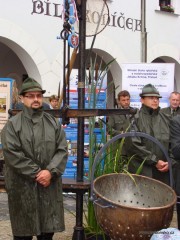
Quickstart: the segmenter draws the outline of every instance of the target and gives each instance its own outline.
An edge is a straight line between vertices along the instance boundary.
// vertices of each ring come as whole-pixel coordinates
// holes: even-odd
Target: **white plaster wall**
[[[148,62],[152,62],[152,61],[160,56],[170,56],[175,60],[178,62],[179,62],[179,50],[177,46],[168,44],[155,44],[157,45],[153,45],[153,47],[148,49],[148,54],[147,52],[148,58]]]
[[[37,0],[6,0],[1,3],[0,14],[0,40],[10,47],[18,56],[22,62],[28,74],[39,81],[47,91],[46,96],[56,93],[59,85],[59,81],[62,81],[63,53],[63,41],[56,39],[62,29],[63,20],[59,17],[54,17],[54,4],[59,4],[58,14],[61,15],[63,0],[35,1]],[[121,89],[121,71],[120,67],[121,63],[137,63],[141,62],[141,35],[140,31],[136,31],[136,24],[140,19],[141,13],[140,0],[114,0],[108,2],[111,19],[114,17],[114,21],[116,22],[116,26],[112,26],[112,22],[106,27],[104,31],[97,35],[94,48],[101,50],[110,54],[116,61],[114,65],[111,69],[114,81],[116,86],[120,84]],[[153,61],[156,57],[168,56],[179,64],[180,58],[180,33],[179,29],[180,25],[180,19],[178,14],[180,9],[180,0],[173,0],[176,14],[171,14],[158,11],[158,0],[146,1],[146,19],[148,44],[147,55],[147,62]],[[41,3],[43,12],[41,14],[33,13],[33,2]],[[91,47],[92,37],[87,39],[87,48]],[[127,22],[132,20],[132,29],[128,27]],[[50,17],[46,14],[48,2]],[[117,24],[118,18],[121,24],[121,28]],[[178,68],[175,74],[179,74]],[[180,77],[176,75],[176,80]]]

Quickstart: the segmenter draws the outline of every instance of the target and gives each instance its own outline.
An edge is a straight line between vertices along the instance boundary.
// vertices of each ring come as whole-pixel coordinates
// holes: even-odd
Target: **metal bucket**
[[[126,133],[120,134],[114,137],[103,146],[95,157],[92,169],[91,184],[91,200],[93,201],[97,220],[104,231],[104,232],[114,240],[149,240],[153,233],[164,228],[168,228],[172,220],[174,206],[176,203],[177,197],[172,187],[173,187],[172,166],[171,161],[166,150],[158,140],[148,134],[140,132],[133,131]],[[127,137],[142,137],[152,141],[160,148],[168,162],[169,166],[170,184],[171,187],[157,180],[143,176],[133,174],[131,175],[120,173],[121,174],[114,173],[100,176],[94,180],[94,175],[97,164],[107,147],[115,141]]]
[[[132,174],[132,177],[126,174],[115,174],[109,174],[99,177],[94,180],[94,189],[95,197],[94,204],[97,220],[104,231],[112,240],[148,240],[153,233],[161,229],[169,227],[173,216],[173,209],[176,202],[176,195],[172,188],[162,182],[143,176]]]

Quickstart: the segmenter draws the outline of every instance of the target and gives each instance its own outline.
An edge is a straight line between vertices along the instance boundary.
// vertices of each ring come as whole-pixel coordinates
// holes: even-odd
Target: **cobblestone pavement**
[[[60,233],[56,233],[54,236],[54,240],[71,240],[75,224],[75,209],[76,205],[74,195],[66,195],[68,194],[64,195],[64,199],[65,217],[65,223],[66,229],[64,232]],[[0,240],[13,240],[12,235],[9,217],[8,205],[7,200],[7,194],[4,192],[0,192]],[[37,239],[35,238],[35,236],[33,240]]]
[[[54,237],[54,240],[72,240],[73,228],[74,230],[75,222],[75,210],[76,206],[75,201],[75,196],[73,195],[64,195],[65,218],[65,220],[66,229],[64,232],[60,233],[56,233]],[[4,192],[0,192],[0,240],[12,240],[11,226],[10,225],[8,207],[7,198],[7,194]],[[173,219],[171,225],[171,227],[177,227],[177,223],[176,212],[175,210],[174,213]],[[35,240],[36,238],[32,239]]]

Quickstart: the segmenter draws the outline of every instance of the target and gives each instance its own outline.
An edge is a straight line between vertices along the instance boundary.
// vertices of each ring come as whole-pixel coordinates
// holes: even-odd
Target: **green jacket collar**
[[[23,110],[24,116],[32,120],[34,123],[39,121],[43,116],[43,109],[42,107],[38,109],[33,109],[26,106],[23,106]]]
[[[144,113],[151,115],[158,115],[159,111],[160,111],[160,107],[159,107],[156,109],[154,109],[143,104],[142,103],[142,107],[141,108]]]

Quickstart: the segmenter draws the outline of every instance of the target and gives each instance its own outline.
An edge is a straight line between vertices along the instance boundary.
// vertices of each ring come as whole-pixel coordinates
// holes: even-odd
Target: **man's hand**
[[[51,179],[52,178],[51,174],[49,170],[41,170],[36,176],[36,181],[45,187],[48,187],[50,185]]]
[[[164,162],[163,160],[158,160],[157,164],[155,165],[157,169],[161,172],[167,172],[169,169],[168,162]]]

